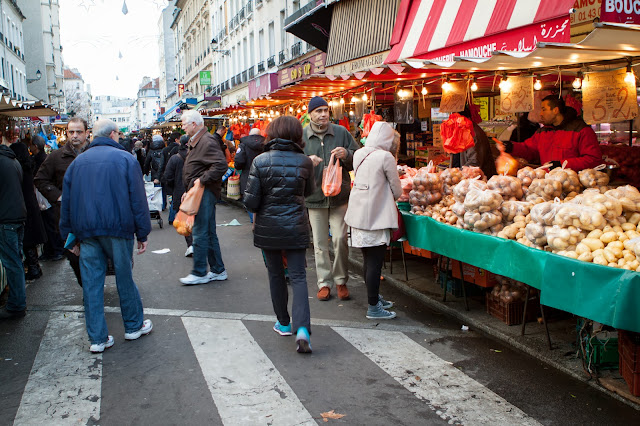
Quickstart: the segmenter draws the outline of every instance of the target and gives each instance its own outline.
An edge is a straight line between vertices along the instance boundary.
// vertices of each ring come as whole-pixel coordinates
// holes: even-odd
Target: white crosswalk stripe
[[[89,354],[84,322],[77,313],[51,313],[50,318],[29,376],[15,420],[13,425],[37,425],[52,424],[59,425],[86,424],[100,419],[100,410],[102,367],[102,355],[93,355]]]
[[[317,425],[312,417],[243,324],[236,320],[207,319],[199,318],[183,318],[183,322],[223,423],[230,425]]]
[[[460,424],[539,425],[539,423],[505,400],[417,343],[402,333],[386,331],[333,327],[334,330],[408,390],[424,401],[443,419],[451,423]]]
[[[200,318],[193,312],[176,313],[172,316],[180,316],[199,365],[223,424],[228,425],[315,425],[317,422],[242,322],[247,320],[219,318],[211,313],[202,312]],[[425,404],[448,424],[503,424],[538,425],[538,422],[504,399],[411,339],[403,331],[371,329],[330,324],[330,328]],[[79,312],[52,312],[37,354],[14,421],[14,425],[53,424],[85,424],[100,421],[102,374],[102,355],[89,354],[84,322]],[[266,320],[261,316],[252,320],[261,322]]]

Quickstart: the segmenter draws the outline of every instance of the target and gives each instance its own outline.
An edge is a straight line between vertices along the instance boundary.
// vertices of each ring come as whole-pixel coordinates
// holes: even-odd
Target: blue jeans
[[[216,224],[215,215],[217,199],[213,193],[207,189],[205,189],[197,215],[196,215],[192,232],[193,240],[193,256],[194,264],[191,274],[201,277],[207,275],[207,262],[213,273],[221,273],[226,269],[222,260],[219,242],[216,231]]]
[[[174,221],[176,214],[177,216],[177,212],[178,211],[174,210],[173,203],[172,201],[169,205],[169,211],[168,222],[171,223]]]
[[[24,226],[21,224],[0,224],[0,259],[6,271],[9,290],[8,299],[6,309],[10,311],[23,311],[26,307],[26,297],[25,274],[22,261],[22,246],[24,234]]]
[[[104,313],[104,284],[107,266],[107,258],[112,259],[115,271],[116,282],[125,332],[130,333],[138,331],[143,326],[143,305],[136,285],[133,280],[132,273],[132,267],[133,239],[129,239],[109,237],[96,237],[82,240],[80,250],[80,268],[82,277],[86,327],[91,343],[96,344],[105,343],[108,339],[108,331]]]

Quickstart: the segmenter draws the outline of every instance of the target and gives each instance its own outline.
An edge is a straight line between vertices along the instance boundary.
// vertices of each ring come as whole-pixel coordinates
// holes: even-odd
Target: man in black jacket
[[[180,146],[180,137],[182,135],[178,132],[172,132],[170,136],[166,147],[162,150],[162,154],[164,159],[165,170],[168,165],[170,158],[177,153]],[[163,210],[165,206],[166,208],[167,198],[171,191],[167,188],[162,179],[161,180],[162,184]],[[169,216],[168,220],[171,225],[173,221],[177,212],[173,210],[173,202],[169,206]]]
[[[26,296],[25,277],[22,260],[22,244],[24,232],[24,223],[26,219],[26,210],[22,190],[23,175],[22,168],[12,150],[5,145],[0,145],[0,182],[2,182],[2,191],[0,191],[0,260],[7,273],[9,292],[7,304],[0,312],[0,320],[24,317],[26,308]]]
[[[188,153],[188,149],[189,135],[182,135],[177,155],[172,155],[165,169],[162,184],[167,187],[167,192],[172,194],[172,202],[170,206],[170,212],[173,211],[175,216],[179,210],[182,197],[185,192],[184,182],[182,178],[184,162]],[[189,257],[193,255],[193,248],[192,246],[193,240],[192,236],[184,236],[188,247],[184,257]],[[170,217],[170,224],[174,219]]]
[[[260,129],[254,128],[250,131],[249,135],[240,139],[240,144],[234,160],[235,165],[235,169],[241,171],[240,180],[240,192],[244,198],[244,194],[252,163],[256,156],[260,155],[264,150],[263,146],[265,138],[260,133]],[[253,223],[253,213],[248,211],[251,223]]]

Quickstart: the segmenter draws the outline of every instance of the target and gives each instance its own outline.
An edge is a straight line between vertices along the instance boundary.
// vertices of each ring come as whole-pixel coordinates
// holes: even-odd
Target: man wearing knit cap
[[[317,296],[320,301],[330,299],[331,288],[335,283],[339,299],[344,300],[349,299],[349,292],[346,285],[348,278],[348,257],[347,226],[344,221],[350,190],[350,182],[349,171],[353,169],[352,163],[354,151],[359,148],[350,133],[344,127],[332,124],[329,120],[329,108],[327,103],[322,97],[315,97],[310,100],[308,107],[310,122],[303,132],[305,152],[313,162],[316,185],[316,191],[305,200],[312,229],[318,285],[319,289]],[[326,197],[322,190],[322,179],[324,167],[328,166],[332,153],[342,166],[342,181],[340,193],[334,196]],[[332,266],[329,254],[329,234],[331,237],[335,258]]]

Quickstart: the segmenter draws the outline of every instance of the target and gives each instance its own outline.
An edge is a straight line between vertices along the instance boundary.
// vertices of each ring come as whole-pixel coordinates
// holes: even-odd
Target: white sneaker
[[[153,326],[151,320],[148,320],[148,319],[143,321],[143,325],[142,326],[138,331],[130,333],[125,333],[125,339],[128,340],[135,340],[142,336],[143,335],[149,334],[152,330]]]
[[[221,273],[216,274],[211,271],[206,275],[206,278],[210,281],[220,281],[227,280],[228,276],[226,270]]]
[[[102,353],[107,348],[111,348],[114,344],[114,340],[113,336],[109,335],[108,338],[107,342],[98,344],[92,344],[90,347],[90,352],[93,353]]]
[[[189,257],[193,255],[193,247],[191,246],[189,246],[185,253],[185,257]]]
[[[192,274],[190,274],[186,277],[182,278],[179,279],[182,284],[185,285],[192,285],[203,284],[207,283],[212,280],[211,279],[208,274],[202,277],[196,276]]]

